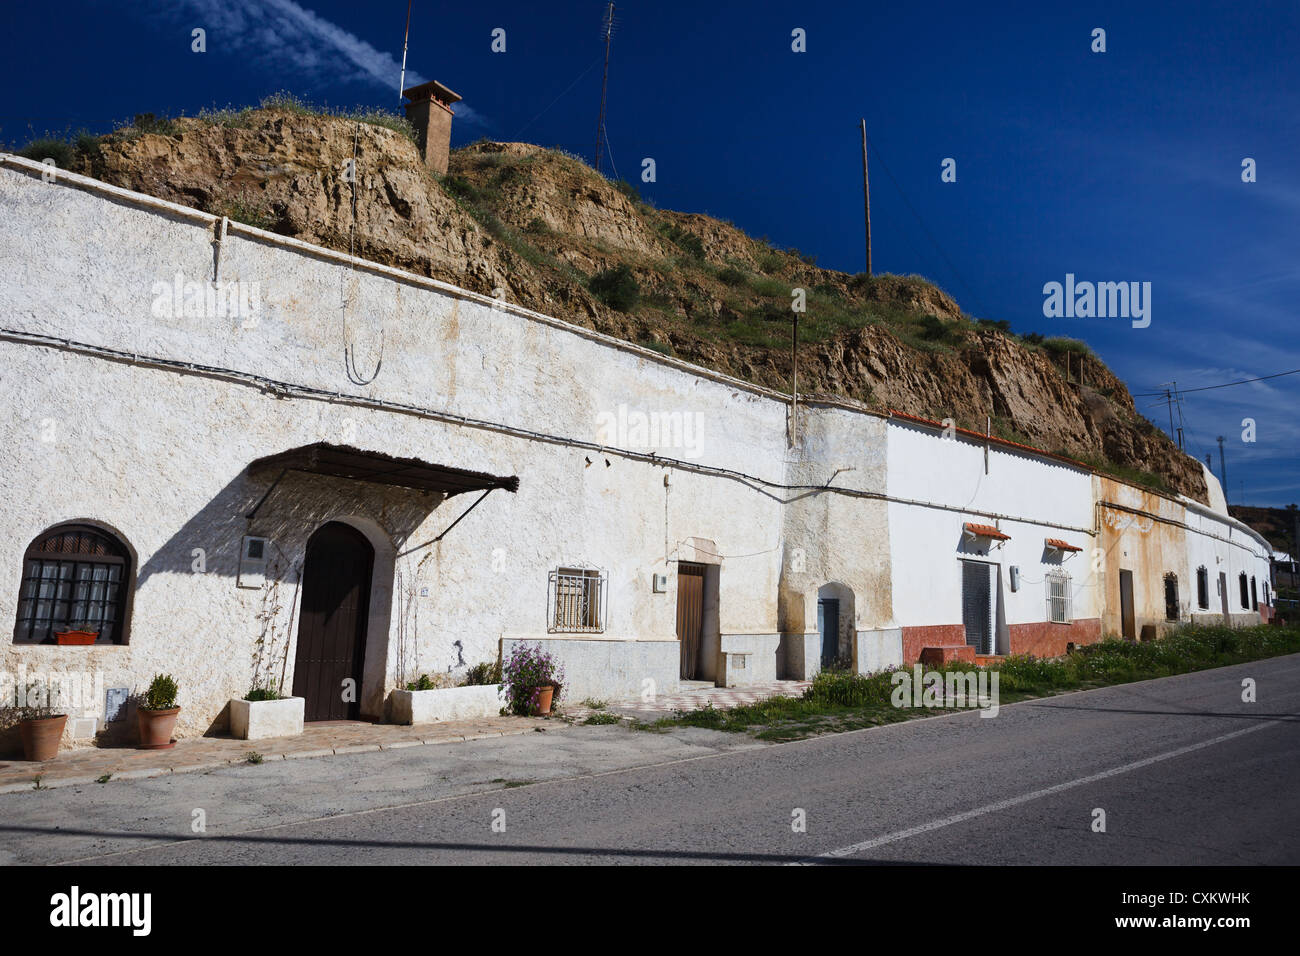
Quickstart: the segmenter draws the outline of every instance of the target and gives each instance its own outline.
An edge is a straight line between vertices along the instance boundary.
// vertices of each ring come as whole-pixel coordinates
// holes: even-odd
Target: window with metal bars
[[[58,644],[58,633],[68,631],[87,631],[96,633],[96,644],[127,644],[126,625],[127,590],[130,579],[130,554],[125,545],[110,533],[89,525],[69,524],[52,529],[32,542],[24,556],[13,642],[17,644]]]
[[[1177,575],[1172,572],[1167,572],[1164,578],[1165,591],[1166,619],[1170,621],[1176,621],[1180,619],[1180,606]]]
[[[1197,568],[1197,599],[1198,607],[1203,610],[1209,608],[1208,577],[1208,573],[1206,568],[1204,566]]]
[[[1244,572],[1239,575],[1240,603],[1242,608],[1245,609],[1249,608],[1248,577]]]
[[[1049,572],[1046,576],[1047,600],[1049,620],[1055,623],[1072,623],[1072,613],[1070,576],[1063,572]]]
[[[550,573],[548,604],[550,609],[548,628],[549,633],[580,632],[599,633],[605,630],[605,616],[606,578],[604,572],[594,569],[562,567]]]

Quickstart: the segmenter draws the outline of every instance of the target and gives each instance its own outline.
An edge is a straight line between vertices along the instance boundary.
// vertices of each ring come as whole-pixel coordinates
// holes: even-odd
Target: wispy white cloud
[[[306,81],[353,82],[388,88],[396,93],[401,71],[400,56],[390,54],[292,0],[185,0],[185,8],[195,19],[193,25],[206,29],[208,52],[234,54],[261,67],[273,67],[278,75]],[[462,102],[455,108],[459,120],[481,126],[490,126],[488,119]],[[409,67],[404,78],[407,87],[424,83],[428,79]]]

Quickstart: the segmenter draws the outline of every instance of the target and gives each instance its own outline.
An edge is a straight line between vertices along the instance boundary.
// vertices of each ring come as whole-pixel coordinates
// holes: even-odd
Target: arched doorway
[[[305,699],[305,719],[311,721],[359,718],[360,714],[360,694],[369,614],[370,590],[375,551],[361,532],[341,522],[329,522],[316,531],[308,541],[304,566],[302,597],[292,693]]]

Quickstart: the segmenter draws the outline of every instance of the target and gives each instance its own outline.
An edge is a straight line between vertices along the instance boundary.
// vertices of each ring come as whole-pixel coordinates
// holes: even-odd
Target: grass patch
[[[617,714],[602,712],[598,712],[590,715],[583,721],[583,725],[606,725],[617,724],[621,722],[621,718]]]
[[[999,672],[999,704],[1231,665],[1300,651],[1300,627],[1260,626],[1236,629],[1218,625],[1183,625],[1163,639],[1139,644],[1112,638],[1076,649],[1063,657],[1049,659],[1015,655],[987,670]],[[895,706],[893,674],[902,668],[864,676],[836,669],[819,673],[802,697],[775,697],[750,705],[723,710],[710,707],[675,714],[635,728],[663,732],[676,727],[698,727],[729,732],[748,732],[763,740],[781,741],[888,724],[944,712],[935,707]],[[971,666],[958,662],[930,670],[969,673]]]

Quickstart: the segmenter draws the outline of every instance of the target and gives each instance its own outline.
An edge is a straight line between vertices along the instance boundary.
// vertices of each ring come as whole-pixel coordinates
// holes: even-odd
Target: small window
[[[548,632],[604,632],[605,610],[606,578],[604,572],[593,569],[562,567],[550,574]]]
[[[1180,617],[1180,608],[1177,575],[1169,571],[1164,577],[1165,591],[1166,619],[1172,621],[1177,621]]]
[[[1046,576],[1047,597],[1049,620],[1055,623],[1072,623],[1071,588],[1070,576],[1062,572],[1049,572]]]
[[[1251,599],[1250,610],[1258,610],[1258,599],[1257,580],[1255,576],[1251,576],[1250,583],[1250,595]]]
[[[1266,579],[1262,584],[1263,602],[1266,606],[1270,604],[1270,595],[1269,584]]]
[[[89,631],[95,634],[94,642],[98,644],[125,644],[127,591],[130,580],[130,555],[125,545],[110,533],[89,525],[69,524],[50,530],[32,542],[25,553],[13,642],[17,644],[56,644],[58,633],[66,631]]]
[[[1206,568],[1203,566],[1197,569],[1197,597],[1198,607],[1203,610],[1209,608],[1208,580],[1208,573]]]
[[[1242,609],[1249,609],[1249,597],[1248,588],[1249,588],[1247,575],[1243,572],[1239,576],[1240,602]]]

